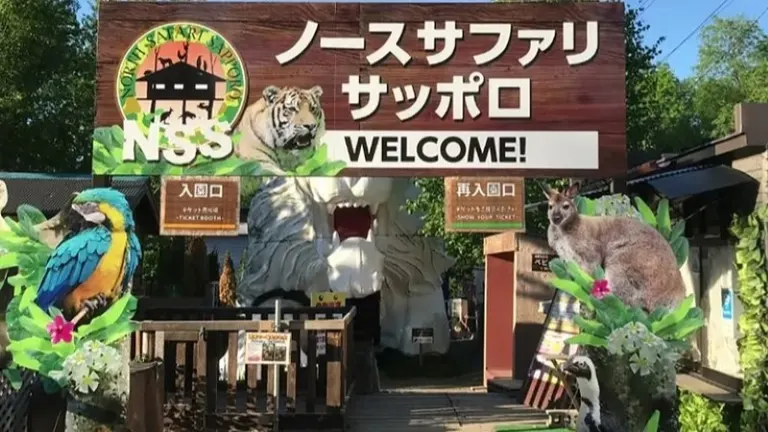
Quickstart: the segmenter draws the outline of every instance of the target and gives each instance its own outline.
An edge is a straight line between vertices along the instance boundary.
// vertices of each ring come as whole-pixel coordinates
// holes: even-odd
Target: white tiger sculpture
[[[336,178],[285,177],[266,180],[251,201],[248,222],[249,240],[245,273],[237,289],[238,303],[251,306],[260,295],[276,290],[315,292],[331,291],[344,292],[350,297],[360,298],[381,291],[380,323],[381,327],[381,345],[412,355],[418,354],[419,346],[411,342],[410,328],[434,327],[434,343],[425,347],[427,351],[446,353],[450,342],[449,327],[442,290],[442,275],[453,263],[453,259],[444,254],[441,240],[419,236],[417,232],[422,224],[420,216],[408,214],[403,208],[407,198],[417,191],[409,179],[373,178]],[[356,236],[340,220],[346,214],[358,225]],[[239,357],[243,358],[242,341]]]

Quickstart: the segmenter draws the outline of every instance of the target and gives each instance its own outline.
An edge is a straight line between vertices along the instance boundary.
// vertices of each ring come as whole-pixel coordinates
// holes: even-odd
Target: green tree
[[[755,21],[742,16],[731,18],[717,18],[711,23],[703,28],[700,34],[700,43],[697,63],[691,84],[694,88],[693,107],[699,118],[704,135],[711,139],[719,138],[732,132],[733,118],[733,106],[740,102],[768,101],[768,36]]]
[[[77,19],[78,5],[77,0],[0,0],[0,18],[3,46],[0,50],[0,127],[0,170],[48,172],[55,171],[90,171],[90,152],[94,113],[96,17],[92,13],[82,21]]]

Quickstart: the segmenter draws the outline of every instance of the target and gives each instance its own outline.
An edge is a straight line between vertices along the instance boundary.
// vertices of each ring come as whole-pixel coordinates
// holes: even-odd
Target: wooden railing
[[[245,374],[238,377],[238,332],[274,332],[274,313],[267,309],[229,309],[226,314],[238,319],[212,320],[149,320],[141,321],[139,329],[133,336],[132,357],[140,359],[160,359],[164,361],[166,378],[162,390],[166,396],[166,421],[185,422],[179,426],[193,430],[202,427],[208,430],[235,427],[253,428],[257,425],[274,425],[277,418],[281,428],[342,427],[344,410],[354,387],[354,360],[353,319],[357,310],[353,307],[345,309],[318,309],[312,308],[286,309],[281,312],[281,331],[291,332],[291,357],[289,366],[245,365]],[[280,394],[274,392],[274,368],[280,368]],[[220,377],[219,363],[226,351],[227,377]],[[318,353],[318,339],[325,336],[325,353]],[[274,410],[278,400],[279,411]]]

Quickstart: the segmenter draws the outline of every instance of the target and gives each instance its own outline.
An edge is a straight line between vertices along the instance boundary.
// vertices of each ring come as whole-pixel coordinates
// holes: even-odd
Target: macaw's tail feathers
[[[48,312],[48,309],[56,303],[57,299],[55,292],[48,291],[38,292],[38,294],[35,303],[44,311]]]

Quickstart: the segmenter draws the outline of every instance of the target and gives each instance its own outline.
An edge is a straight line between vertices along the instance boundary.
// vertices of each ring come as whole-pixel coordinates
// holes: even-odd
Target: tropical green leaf
[[[5,376],[7,381],[10,385],[13,390],[16,391],[20,390],[23,383],[21,372],[17,367],[9,367],[2,370],[3,376]]]
[[[40,362],[27,352],[23,351],[19,351],[17,352],[13,352],[13,362],[19,366],[28,369],[35,371],[38,371],[40,367]]]
[[[687,238],[683,237],[678,237],[671,246],[675,255],[678,266],[680,266],[685,263],[688,257],[689,251],[689,243]]]
[[[36,323],[44,328],[53,321],[53,318],[46,313],[35,303],[31,302],[28,306],[27,310],[28,310],[31,317]]]
[[[114,303],[107,311],[95,318],[88,324],[81,326],[77,331],[77,335],[80,337],[85,337],[91,333],[108,327],[114,325],[122,316],[125,320],[123,313],[127,310],[131,315],[135,312],[136,302],[136,298],[130,294],[126,294]]]
[[[572,280],[574,281],[588,293],[592,288],[594,281],[590,275],[582,269],[579,265],[572,261],[567,261],[566,266],[567,270],[570,275]]]
[[[658,430],[660,418],[660,411],[655,410],[645,426],[642,432],[657,432]]]
[[[11,252],[0,255],[0,269],[7,269],[15,267],[18,265],[20,256],[18,253]]]
[[[27,204],[23,204],[17,207],[17,216],[20,222],[21,221],[27,220],[30,224],[35,225],[45,222],[47,219],[43,213],[38,209],[33,206]]]
[[[604,280],[605,278],[605,272],[602,266],[598,266],[594,271],[592,277],[595,280]]]
[[[37,294],[37,289],[31,286],[29,286],[23,293],[21,297],[21,301],[19,305],[19,310],[23,312],[27,310],[36,298]],[[17,274],[16,276],[22,276]]]
[[[551,259],[548,266],[551,272],[558,278],[568,280],[570,279],[570,275],[568,273],[565,261],[560,258]]]
[[[313,170],[312,175],[323,176],[335,176],[346,167],[346,163],[342,161],[332,161],[322,165],[314,171]]]
[[[635,202],[636,206],[642,217],[645,222],[652,226],[656,227],[656,217],[652,211],[643,200],[639,197],[635,197]]]
[[[610,329],[602,323],[584,318],[578,315],[574,316],[574,323],[585,333],[591,334],[598,337],[604,338],[608,337],[610,333]]]
[[[45,326],[40,325],[28,316],[24,315],[19,317],[19,323],[23,329],[33,336],[43,338],[49,339],[50,337]]]
[[[649,316],[648,318],[652,323],[661,319],[668,311],[668,309],[664,308],[656,308]]]
[[[660,320],[653,323],[651,328],[652,332],[656,334],[663,330],[680,322],[686,317],[690,309],[694,307],[695,299],[693,295],[690,295],[674,310],[666,315]]]
[[[666,199],[662,199],[659,203],[657,207],[656,219],[657,223],[657,228],[660,233],[666,238],[668,237],[672,229],[670,216],[669,201]]]
[[[570,338],[565,341],[566,344],[572,344],[586,346],[604,347],[607,346],[607,340],[599,337],[584,333],[579,334]]]
[[[52,351],[52,345],[50,341],[36,336],[32,336],[22,340],[17,341],[13,341],[7,346],[7,350],[13,353],[14,357],[16,361],[16,355],[20,352],[28,351],[36,353],[47,353]]]
[[[608,294],[600,300],[606,305],[613,311],[618,314],[621,313],[626,313],[628,309],[626,305],[619,298],[613,294]]]
[[[573,296],[583,304],[587,306],[590,310],[594,310],[593,299],[587,292],[574,281],[556,278],[549,282],[552,286]]]
[[[676,222],[669,235],[668,238],[669,243],[672,244],[675,240],[683,235],[685,230],[685,220],[682,219]]]
[[[112,327],[107,329],[108,331],[103,340],[105,344],[109,345],[133,333],[138,328],[138,324],[133,322],[122,322]]]

